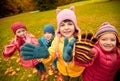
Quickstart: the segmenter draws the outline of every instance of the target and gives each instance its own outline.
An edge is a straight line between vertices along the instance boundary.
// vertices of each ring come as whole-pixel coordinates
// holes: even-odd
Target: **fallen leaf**
[[[20,68],[16,68],[16,71],[20,71]]]
[[[11,74],[11,76],[17,75],[16,74],[16,72],[14,70]]]
[[[15,59],[17,57],[13,56],[12,55],[11,59]]]
[[[24,76],[23,76],[19,79],[23,80],[24,78]]]
[[[14,71],[12,67],[8,68],[7,68],[5,72],[5,75],[8,74],[12,73]]]
[[[53,75],[53,70],[48,70],[48,74],[51,75]]]
[[[18,64],[20,62],[20,58],[19,57],[16,61]]]
[[[37,73],[37,70],[35,69],[33,69],[33,74]]]
[[[33,74],[29,74],[28,77],[30,78],[32,75]]]

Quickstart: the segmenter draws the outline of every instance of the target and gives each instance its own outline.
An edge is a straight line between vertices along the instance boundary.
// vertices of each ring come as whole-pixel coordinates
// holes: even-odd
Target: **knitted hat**
[[[26,26],[21,22],[16,22],[12,24],[11,27],[12,30],[15,35],[17,30],[17,29],[22,28],[26,29]]]
[[[55,34],[54,27],[50,24],[48,24],[44,26],[44,33],[48,32],[53,34],[54,35]]]
[[[97,32],[95,36],[97,38],[98,38],[102,35],[107,32],[111,32],[115,33],[116,36],[118,36],[118,32],[115,27],[108,22],[104,22],[100,27]]]
[[[71,20],[74,24],[76,31],[77,29],[79,33],[79,29],[80,30],[77,26],[76,16],[74,12],[74,6],[71,6],[70,9],[64,9],[61,11],[60,9],[56,9],[57,16],[56,20],[57,18],[57,24],[58,28],[56,32],[57,33],[59,33],[59,28],[62,21],[67,20]]]

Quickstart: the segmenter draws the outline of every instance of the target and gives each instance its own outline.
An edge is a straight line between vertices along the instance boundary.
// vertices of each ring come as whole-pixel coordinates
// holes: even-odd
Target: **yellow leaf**
[[[48,73],[49,75],[53,75],[53,71],[51,70],[49,70]]]
[[[37,73],[37,70],[35,69],[33,69],[33,74]]]
[[[20,62],[20,58],[19,57],[16,61],[17,63]]]
[[[17,57],[13,56],[12,55],[11,59],[15,59]]]
[[[28,77],[31,77],[32,75],[33,74],[29,74]]]
[[[13,76],[17,74],[16,73],[14,70],[11,75]]]
[[[19,79],[23,80],[24,78],[24,76],[23,76]]]
[[[16,71],[20,71],[20,68],[16,68]]]

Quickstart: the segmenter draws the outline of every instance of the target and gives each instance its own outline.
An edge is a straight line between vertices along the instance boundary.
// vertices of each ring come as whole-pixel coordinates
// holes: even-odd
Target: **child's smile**
[[[107,51],[111,51],[116,45],[116,38],[115,34],[111,33],[107,33],[103,35],[99,38],[99,43],[102,48]]]
[[[75,32],[75,28],[73,22],[71,21],[67,21],[69,22],[62,22],[60,26],[60,33],[63,34],[61,35],[65,37],[69,37],[73,36],[74,32]]]
[[[16,30],[16,35],[20,37],[25,37],[26,31],[26,29],[22,28],[20,28]]]

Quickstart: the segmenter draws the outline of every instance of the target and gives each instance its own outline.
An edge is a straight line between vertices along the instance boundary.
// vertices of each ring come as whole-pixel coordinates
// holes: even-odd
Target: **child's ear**
[[[71,5],[70,10],[75,11],[75,7],[73,5],[72,7]]]
[[[60,11],[61,11],[58,7],[56,10],[57,15]]]

